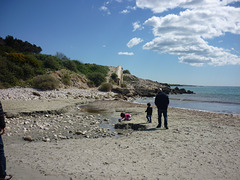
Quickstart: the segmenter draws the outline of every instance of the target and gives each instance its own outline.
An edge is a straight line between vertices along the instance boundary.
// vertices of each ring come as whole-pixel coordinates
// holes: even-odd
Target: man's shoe
[[[160,128],[162,127],[158,125],[156,128]]]
[[[168,129],[168,127],[164,127],[167,129]]]

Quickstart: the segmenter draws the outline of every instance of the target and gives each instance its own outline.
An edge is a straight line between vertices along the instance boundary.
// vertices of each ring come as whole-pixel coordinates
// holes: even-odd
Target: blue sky
[[[41,53],[55,55],[57,51],[63,53],[72,60],[78,60],[84,63],[93,63],[102,65],[113,66],[121,65],[124,69],[128,69],[132,74],[145,79],[149,79],[164,83],[173,83],[199,85],[230,86],[240,86],[240,0],[170,0],[67,0],[0,0],[0,37],[4,38],[8,35],[40,46],[43,50]]]

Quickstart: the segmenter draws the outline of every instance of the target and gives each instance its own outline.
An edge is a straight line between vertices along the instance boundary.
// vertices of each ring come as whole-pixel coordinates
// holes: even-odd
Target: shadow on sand
[[[115,124],[115,129],[130,129],[138,131],[153,131],[162,130],[166,130],[168,129],[154,128],[148,128],[147,125],[149,123],[142,123],[138,124],[130,123],[122,123],[124,124],[119,123],[117,124]]]

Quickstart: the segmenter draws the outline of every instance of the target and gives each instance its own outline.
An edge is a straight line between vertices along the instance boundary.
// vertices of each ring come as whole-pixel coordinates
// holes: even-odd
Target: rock
[[[130,90],[126,88],[114,87],[113,86],[112,92],[124,95],[126,95],[130,93]]]
[[[37,92],[32,92],[33,95],[37,96],[41,96],[41,94]]]
[[[176,88],[178,89],[171,89],[170,85],[166,83],[159,83],[159,82],[146,79],[142,79],[130,74],[124,74],[124,83],[126,83],[126,87],[128,88],[113,87],[112,93],[113,92],[114,92],[122,95],[128,97],[142,96],[143,97],[152,97],[156,96],[157,91],[155,91],[159,88],[162,88],[164,93],[169,94],[169,93],[174,94],[181,94],[185,93],[189,94],[193,94],[194,92],[188,90],[182,89]]]
[[[75,134],[78,135],[84,135],[88,132],[86,131],[76,131]]]
[[[194,92],[189,90],[187,90],[183,88],[179,89],[178,87],[174,87],[176,88],[172,89],[170,93],[173,94],[194,94]]]
[[[57,136],[61,139],[67,139],[67,137],[62,135]]]
[[[51,141],[50,138],[46,138],[44,136],[42,140],[45,142],[50,142]]]
[[[8,118],[15,118],[19,117],[19,113],[11,112],[7,112],[5,114],[7,119]]]
[[[33,140],[35,139],[30,136],[26,136],[22,138],[26,141],[32,142],[33,141],[35,141]]]

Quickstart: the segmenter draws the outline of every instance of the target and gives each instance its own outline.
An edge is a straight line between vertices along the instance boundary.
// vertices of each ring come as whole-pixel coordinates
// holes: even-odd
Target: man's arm
[[[156,96],[155,99],[155,104],[158,108],[158,96]]]
[[[4,115],[4,114],[1,102],[0,103],[0,127],[1,133],[0,134],[4,133],[5,124]]]

